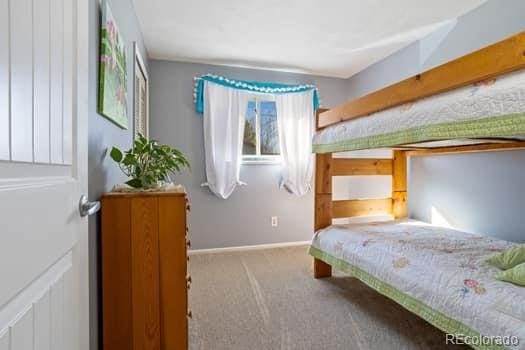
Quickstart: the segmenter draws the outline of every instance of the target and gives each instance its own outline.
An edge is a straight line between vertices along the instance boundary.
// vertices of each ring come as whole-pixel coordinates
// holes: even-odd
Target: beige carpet
[[[458,346],[445,346],[445,334],[355,279],[336,272],[333,278],[316,280],[312,276],[312,259],[306,252],[307,246],[282,248],[243,252],[196,255],[190,256],[190,270],[193,281],[190,292],[190,305],[193,315],[190,325],[190,350],[202,350],[314,349],[319,350],[344,349],[356,350],[381,349],[464,349]]]

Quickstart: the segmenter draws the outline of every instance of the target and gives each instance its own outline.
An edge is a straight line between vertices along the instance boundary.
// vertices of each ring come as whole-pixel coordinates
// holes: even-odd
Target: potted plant
[[[184,155],[179,150],[167,145],[161,145],[155,140],[148,140],[143,135],[139,134],[132,148],[124,152],[114,146],[110,153],[111,158],[117,163],[124,174],[131,178],[125,183],[135,189],[155,189],[171,183],[169,174],[173,172],[179,172],[185,168],[190,168],[190,164]]]

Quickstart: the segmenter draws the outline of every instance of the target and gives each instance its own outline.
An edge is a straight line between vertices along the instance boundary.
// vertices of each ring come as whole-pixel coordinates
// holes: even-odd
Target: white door
[[[0,350],[64,350],[88,349],[88,320],[87,220],[80,217],[78,208],[80,195],[87,192],[87,82],[88,0],[0,0]]]

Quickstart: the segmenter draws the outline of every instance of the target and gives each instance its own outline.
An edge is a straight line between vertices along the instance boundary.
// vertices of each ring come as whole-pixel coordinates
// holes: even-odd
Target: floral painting
[[[114,19],[107,1],[102,1],[102,16],[100,38],[100,58],[98,112],[112,121],[124,129],[128,129],[127,100],[127,80],[126,51],[124,43]]]

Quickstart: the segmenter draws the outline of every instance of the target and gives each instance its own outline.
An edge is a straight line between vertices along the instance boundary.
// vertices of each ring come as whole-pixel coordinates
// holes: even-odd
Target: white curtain
[[[203,115],[206,170],[207,181],[204,185],[209,187],[210,191],[219,197],[225,199],[229,197],[238,184],[245,184],[240,181],[240,169],[242,158],[243,137],[245,118],[249,96],[245,91],[230,88],[210,82],[204,81],[204,111]]]
[[[314,125],[313,90],[300,93],[276,94],[275,99],[279,133],[281,154],[283,159],[283,178],[281,186],[285,187],[288,191],[299,196],[303,195],[310,191],[313,172],[312,138],[314,130]]]

